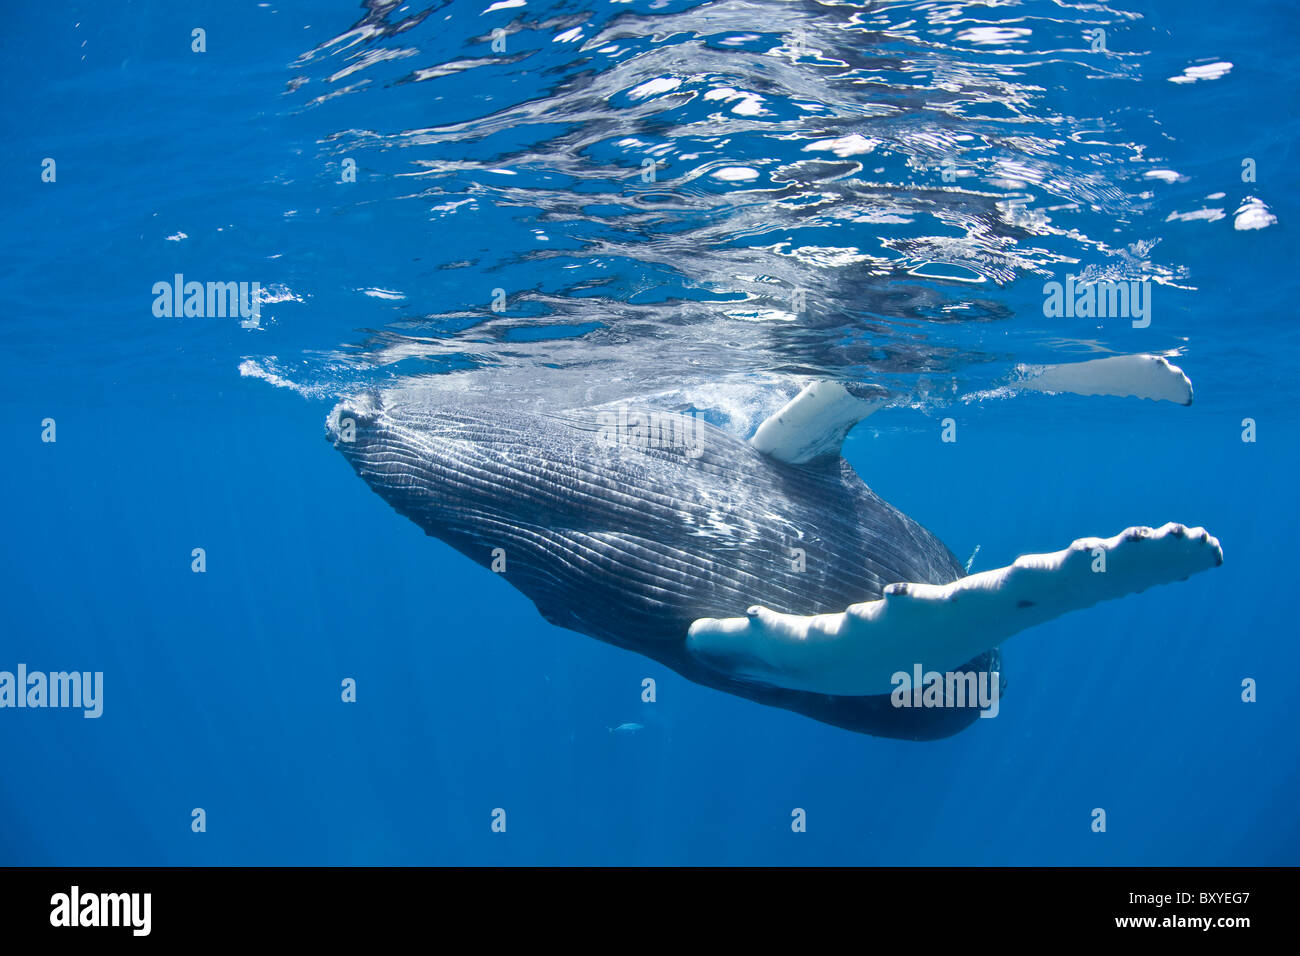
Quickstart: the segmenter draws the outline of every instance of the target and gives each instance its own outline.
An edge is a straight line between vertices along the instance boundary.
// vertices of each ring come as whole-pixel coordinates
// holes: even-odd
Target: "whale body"
[[[877,496],[840,455],[840,444],[853,425],[880,405],[832,382],[810,385],[747,438],[692,416],[637,405],[553,410],[491,396],[405,389],[369,391],[338,404],[326,419],[327,436],[369,486],[401,514],[471,559],[503,574],[551,623],[645,655],[697,683],[857,732],[918,741],[948,736],[971,724],[982,712],[962,686],[1001,689],[999,644],[1011,635],[1071,611],[1193,575],[1223,562],[1219,542],[1202,529],[1169,523],[1159,528],[1133,527],[1111,538],[1082,538],[1057,553],[1024,555],[1007,567],[970,575],[937,537]],[[913,707],[899,691],[900,675],[921,674],[945,677],[934,699]]]
[[[327,435],[368,485],[400,513],[482,566],[491,567],[494,549],[505,549],[505,579],[532,600],[547,621],[650,657],[695,682],[861,733],[920,740],[951,735],[979,716],[972,708],[899,709],[887,695],[831,695],[779,687],[720,672],[688,652],[687,631],[696,619],[742,614],[757,601],[777,610],[804,615],[877,596],[893,581],[949,583],[964,574],[959,561],[934,535],[875,495],[837,453],[807,466],[791,466],[761,453],[744,440],[697,418],[648,408],[624,407],[619,421],[655,421],[658,435],[690,436],[688,441],[661,441],[614,433],[593,410],[525,413],[500,400],[413,396],[375,391],[339,404],[328,417]],[[996,671],[999,657],[994,649],[968,662],[963,671]]]

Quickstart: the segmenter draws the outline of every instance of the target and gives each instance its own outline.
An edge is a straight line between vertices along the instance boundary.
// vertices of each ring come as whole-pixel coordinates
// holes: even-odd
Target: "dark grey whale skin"
[[[876,496],[840,456],[831,456],[810,466],[789,466],[765,457],[741,439],[700,420],[638,408],[693,439],[694,458],[682,444],[637,442],[635,433],[602,431],[595,411],[538,414],[513,407],[509,398],[486,400],[394,392],[369,392],[336,406],[327,423],[327,435],[371,488],[401,514],[481,565],[491,567],[493,548],[505,549],[505,579],[531,599],[547,621],[650,657],[695,682],[864,734],[918,740],[948,737],[978,718],[975,708],[895,708],[887,696],[836,696],[779,688],[725,674],[696,659],[686,648],[687,629],[697,618],[742,616],[754,604],[800,615],[833,611],[880,596],[884,586],[896,582],[948,583],[964,573],[955,558],[935,536]],[[963,666],[965,671],[997,670],[996,649]],[[355,423],[355,440],[344,441],[338,424],[348,418]],[[795,547],[806,552],[806,571],[794,570]]]

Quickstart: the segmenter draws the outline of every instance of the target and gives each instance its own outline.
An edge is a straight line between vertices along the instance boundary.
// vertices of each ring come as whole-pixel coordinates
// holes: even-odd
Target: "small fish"
[[[965,565],[965,572],[969,574],[974,561],[980,550],[980,546],[976,545],[975,549],[968,560]]]
[[[642,724],[633,722],[626,722],[617,726],[608,728],[610,733],[620,733],[629,734],[637,732],[644,729]]]

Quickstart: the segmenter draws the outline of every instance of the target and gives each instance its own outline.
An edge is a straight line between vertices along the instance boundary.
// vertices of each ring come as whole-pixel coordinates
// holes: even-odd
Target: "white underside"
[[[920,664],[926,670],[951,671],[1023,630],[1071,611],[1190,576],[1223,562],[1219,542],[1203,530],[1170,523],[1158,529],[1132,528],[1110,539],[1085,538],[1056,553],[1021,556],[1011,566],[967,576],[947,585],[891,584],[881,599],[853,605],[843,612],[804,616],[778,613],[759,606],[749,609],[749,617],[696,620],[688,631],[688,649],[706,664],[736,676],[790,689],[838,695],[872,695],[892,692],[892,676]]]

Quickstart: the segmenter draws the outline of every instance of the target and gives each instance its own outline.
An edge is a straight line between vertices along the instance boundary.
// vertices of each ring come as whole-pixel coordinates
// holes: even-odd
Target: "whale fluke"
[[[885,587],[881,598],[849,606],[845,612],[807,616],[780,613],[758,606],[749,608],[748,617],[696,620],[689,630],[687,647],[699,661],[734,677],[759,681],[788,689],[838,695],[872,695],[890,693],[893,675],[921,663],[927,670],[950,671],[1020,631],[1072,611],[1190,576],[1223,563],[1219,542],[1202,529],[1170,523],[1158,529],[1136,526],[1108,539],[1082,538],[1057,553],[1024,555],[1009,566],[964,577],[947,584],[897,583]]]

